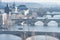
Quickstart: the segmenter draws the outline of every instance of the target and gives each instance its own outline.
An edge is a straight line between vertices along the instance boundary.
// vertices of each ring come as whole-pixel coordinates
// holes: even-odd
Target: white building
[[[2,14],[3,26],[7,21],[7,14],[5,13]]]
[[[29,10],[24,10],[24,14],[26,17],[28,13],[29,15]]]

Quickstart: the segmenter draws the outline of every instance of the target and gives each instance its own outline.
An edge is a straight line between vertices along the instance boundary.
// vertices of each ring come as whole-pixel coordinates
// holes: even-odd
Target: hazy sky
[[[60,4],[60,0],[15,0],[16,3],[17,2],[34,2],[38,3],[43,2],[52,2]],[[2,2],[13,2],[14,0],[2,0]]]

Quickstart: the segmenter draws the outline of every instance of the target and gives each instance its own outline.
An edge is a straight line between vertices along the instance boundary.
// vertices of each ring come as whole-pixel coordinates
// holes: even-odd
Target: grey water
[[[44,32],[60,32],[60,27],[56,26],[57,25],[53,26],[29,26],[23,25],[25,26],[21,26],[13,25],[15,26],[11,26],[9,30],[10,31],[31,31]],[[6,29],[6,31],[7,31],[7,30]]]

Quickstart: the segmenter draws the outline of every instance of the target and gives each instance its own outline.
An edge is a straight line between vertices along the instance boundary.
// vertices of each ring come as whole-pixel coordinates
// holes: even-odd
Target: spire
[[[9,14],[9,10],[10,12],[9,8],[8,4],[7,4],[4,10],[5,10],[5,13]]]
[[[8,5],[7,3],[7,7],[10,7]]]
[[[12,5],[15,10],[16,3],[15,5],[15,0],[14,0],[13,5]]]

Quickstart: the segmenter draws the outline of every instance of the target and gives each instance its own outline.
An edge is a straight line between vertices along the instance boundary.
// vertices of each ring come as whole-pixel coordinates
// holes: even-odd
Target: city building
[[[7,14],[5,13],[3,13],[2,16],[3,25],[5,25],[7,21]]]
[[[18,13],[18,8],[14,2],[13,5],[12,4],[11,9],[12,13]]]
[[[34,19],[37,18],[37,13],[36,12],[32,12],[32,15],[28,18],[32,19],[33,17]]]
[[[27,5],[19,5],[18,8],[20,10],[17,10],[23,14],[21,15],[27,16],[28,12],[29,14],[29,9],[25,6]]]

